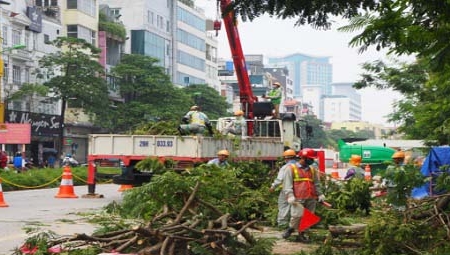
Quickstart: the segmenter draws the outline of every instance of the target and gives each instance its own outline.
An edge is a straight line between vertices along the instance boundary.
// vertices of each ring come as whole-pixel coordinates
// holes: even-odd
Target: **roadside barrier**
[[[73,179],[71,171],[70,166],[66,165],[64,168],[62,176],[60,188],[58,194],[54,197],[57,198],[78,198],[78,196],[74,194]]]
[[[4,200],[3,192],[1,184],[2,180],[0,177],[0,207],[8,207],[9,205],[8,206]]]
[[[119,187],[118,191],[120,192],[124,192],[122,191],[128,190],[133,188],[133,185],[129,185],[123,184]]]
[[[331,175],[331,177],[335,179],[339,179],[338,164],[339,163],[335,162],[333,164]]]
[[[372,179],[371,173],[371,169],[370,164],[366,164],[365,169],[365,171],[364,176],[366,181],[371,181]]]

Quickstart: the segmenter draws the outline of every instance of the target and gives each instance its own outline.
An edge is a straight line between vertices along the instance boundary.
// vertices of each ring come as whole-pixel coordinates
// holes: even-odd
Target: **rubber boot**
[[[288,228],[288,230],[287,228],[283,234],[282,233],[282,238],[286,239],[290,237],[294,230],[293,228]]]
[[[309,237],[304,234],[306,233],[300,232],[299,231],[297,238],[296,236],[296,241],[299,242],[306,243],[310,243],[310,241]]]

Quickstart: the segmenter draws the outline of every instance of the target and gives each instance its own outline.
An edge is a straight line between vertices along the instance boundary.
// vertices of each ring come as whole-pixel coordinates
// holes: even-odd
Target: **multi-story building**
[[[143,0],[130,2],[125,0],[101,0],[101,4],[107,4],[120,18],[126,28],[129,39],[125,42],[124,53],[140,54],[157,58],[161,66],[165,68],[173,83],[179,86],[187,86],[191,84],[206,84],[219,90],[220,84],[217,75],[217,41],[207,29],[207,22],[203,10],[195,6],[192,1],[175,1],[165,0],[149,1]]]
[[[293,54],[281,57],[268,57],[268,66],[273,67],[286,67],[289,71],[289,75],[293,82],[293,94],[294,98],[302,98],[302,86],[321,86],[324,94],[326,95],[331,94],[332,70],[332,64],[329,62],[331,57],[317,57],[298,53]]]
[[[326,122],[358,121],[360,121],[362,116],[361,111],[361,97],[352,86],[352,83],[332,83],[332,95],[326,96],[323,99],[324,118],[322,119]]]

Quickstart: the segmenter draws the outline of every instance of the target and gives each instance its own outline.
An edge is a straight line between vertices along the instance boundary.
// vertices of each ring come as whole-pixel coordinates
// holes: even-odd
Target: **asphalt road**
[[[8,255],[12,254],[13,249],[20,246],[28,236],[23,228],[28,227],[37,227],[43,230],[51,230],[60,235],[71,235],[75,233],[83,233],[90,234],[95,230],[96,226],[86,222],[77,214],[84,212],[92,212],[100,210],[106,205],[113,201],[121,201],[122,197],[122,193],[118,191],[120,185],[110,184],[96,185],[96,193],[105,196],[102,198],[82,198],[82,196],[88,193],[87,186],[78,186],[74,187],[74,192],[79,198],[54,198],[58,194],[59,188],[53,189],[28,190],[24,191],[3,192],[4,200],[8,207],[0,207],[0,255]]]

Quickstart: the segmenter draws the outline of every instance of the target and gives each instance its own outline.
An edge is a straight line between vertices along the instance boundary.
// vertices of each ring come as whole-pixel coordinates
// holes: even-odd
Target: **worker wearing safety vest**
[[[245,118],[244,117],[244,113],[242,110],[238,110],[234,112],[235,119],[231,121],[226,125],[222,131],[222,135],[226,135],[229,133],[240,136],[244,139],[247,135],[247,123]]]
[[[283,181],[283,191],[287,201],[291,206],[290,212],[291,216],[288,229],[283,233],[282,237],[286,239],[296,230],[297,230],[305,208],[314,213],[316,207],[317,201],[321,202],[325,201],[325,197],[322,193],[320,186],[319,175],[318,171],[316,171],[307,164],[307,159],[314,159],[314,151],[311,149],[306,149],[299,152],[299,162],[300,166],[292,165],[291,171],[286,171],[284,180]],[[304,242],[308,242],[309,238],[302,232],[298,233],[297,241]]]
[[[278,187],[280,187],[283,182],[285,175],[285,171],[291,171],[293,165],[298,164],[296,157],[296,153],[293,149],[289,149],[283,152],[283,157],[286,163],[280,168],[276,178],[271,185],[269,189],[270,192],[274,192]],[[290,205],[287,201],[282,189],[280,189],[280,193],[278,199],[278,206],[277,223],[279,227],[286,226],[288,225],[290,209]]]
[[[192,134],[199,136],[203,135],[203,134],[205,127],[208,129],[210,135],[214,135],[213,134],[212,126],[209,119],[206,114],[200,111],[200,107],[195,105],[191,107],[189,112],[182,118],[182,122],[186,124],[182,124],[178,127],[178,131],[179,131],[181,135]]]

